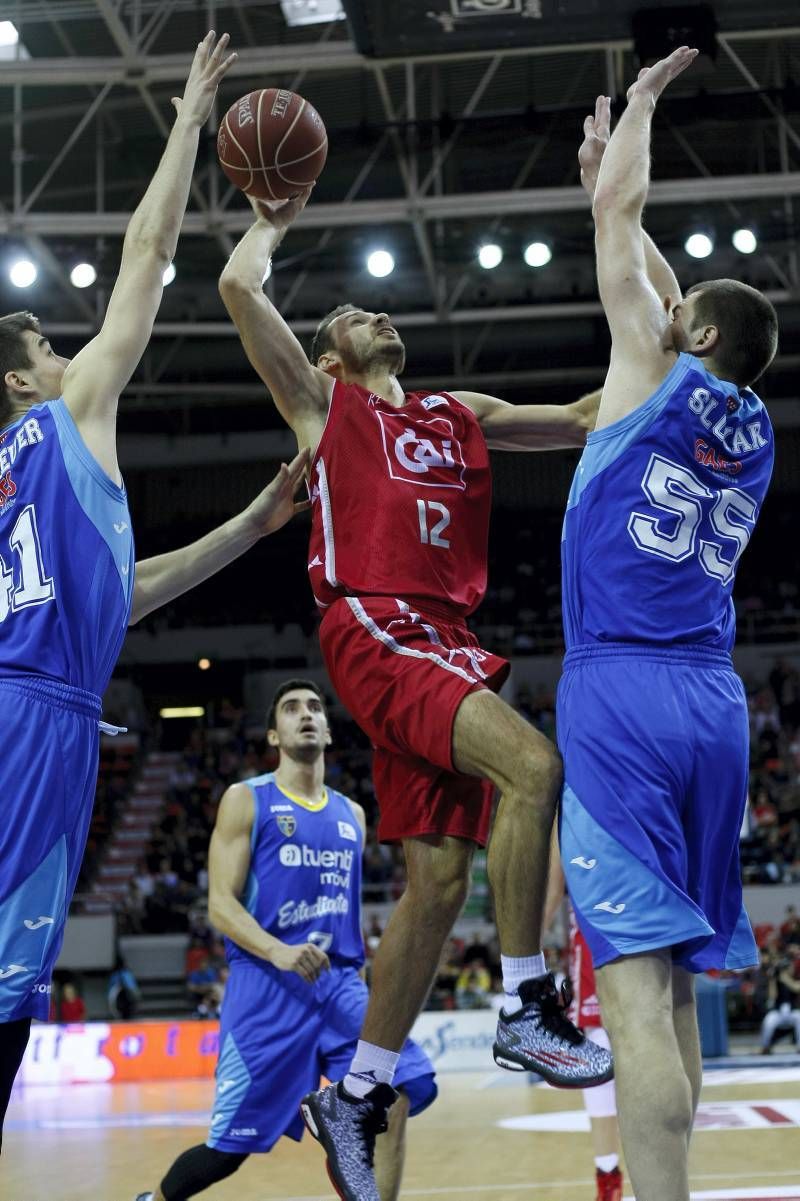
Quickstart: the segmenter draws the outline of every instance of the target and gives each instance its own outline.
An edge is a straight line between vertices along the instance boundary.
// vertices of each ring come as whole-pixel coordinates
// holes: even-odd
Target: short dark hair
[[[276,719],[278,706],[282,698],[289,692],[302,689],[312,691],[320,700],[327,714],[327,703],[323,692],[315,682],[306,679],[294,678],[282,682],[275,691],[268,709],[266,719],[266,729],[276,729]]]
[[[729,279],[704,281],[689,288],[687,295],[697,295],[693,324],[713,324],[719,329],[719,343],[713,352],[714,361],[719,366],[722,377],[742,387],[750,385],[761,376],[775,356],[778,339],[778,320],[774,306],[761,292],[744,283]]]
[[[11,399],[4,382],[6,373],[18,368],[26,369],[33,366],[23,334],[26,330],[40,335],[41,331],[38,319],[29,311],[18,311],[0,318],[0,421],[6,422]]]
[[[348,312],[355,312],[359,311],[358,307],[349,302],[338,306],[327,314],[319,323],[315,332],[310,351],[310,360],[313,365],[317,365],[321,356],[335,347],[329,332],[330,325],[338,317]]]

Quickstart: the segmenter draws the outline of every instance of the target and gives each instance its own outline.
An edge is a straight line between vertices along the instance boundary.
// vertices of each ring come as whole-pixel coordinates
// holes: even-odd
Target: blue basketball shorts
[[[368,989],[354,967],[332,967],[312,987],[293,974],[235,959],[226,986],[220,1025],[220,1055],[216,1072],[216,1091],[207,1146],[234,1153],[268,1152],[284,1134],[299,1142],[305,1129],[298,1106],[306,1093],[318,1087],[321,1076],[338,1082],[348,1072],[367,1006]],[[417,1043],[407,1040],[401,1054],[394,1085],[408,1094],[412,1116],[429,1106],[438,1094],[433,1065]]]
[[[728,655],[703,647],[677,646],[662,648],[621,644],[573,648],[566,656],[557,699],[557,729],[565,776],[559,819],[560,849],[570,897],[597,968],[620,957],[670,947],[674,962],[693,972],[747,967],[759,962],[752,931],[743,907],[738,840],[747,796],[749,765],[748,713],[744,689]]]
[[[0,771],[0,795],[3,799],[0,827],[0,1023],[30,1017],[46,1020],[49,1014],[52,971],[60,951],[67,914],[86,845],[97,779],[100,697],[55,681],[23,676],[0,676],[0,711],[3,715],[3,743]]]

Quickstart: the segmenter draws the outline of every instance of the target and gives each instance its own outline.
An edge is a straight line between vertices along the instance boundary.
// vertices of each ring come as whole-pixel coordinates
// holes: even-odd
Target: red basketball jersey
[[[433,601],[467,616],[482,600],[486,586],[488,529],[491,503],[491,482],[488,450],[475,413],[448,393],[408,393],[403,408],[396,408],[359,386],[335,383],[327,422],[311,468],[312,527],[308,570],[315,598],[322,609],[341,596],[385,596]]]
[[[573,992],[573,999],[569,1015],[574,1024],[582,1028],[598,1027],[603,1026],[599,1003],[596,993],[596,982],[591,952],[578,926],[572,907],[570,906],[569,974]]]

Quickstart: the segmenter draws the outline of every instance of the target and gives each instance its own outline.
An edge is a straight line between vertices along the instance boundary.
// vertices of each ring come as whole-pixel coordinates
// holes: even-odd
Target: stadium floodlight
[[[162,277],[162,282],[163,286],[167,286],[173,282],[176,277],[176,269],[174,264],[172,261],[164,271]]]
[[[70,274],[70,282],[77,288],[82,289],[90,286],[96,281],[97,273],[93,265],[86,262],[82,262],[75,265]]]
[[[16,288],[28,288],[34,284],[38,276],[38,271],[36,265],[31,261],[27,259],[20,259],[13,262],[10,267],[8,273],[10,281]]]
[[[732,242],[736,250],[743,254],[751,254],[757,249],[758,241],[755,232],[748,228],[742,228],[735,230],[732,236]]]
[[[503,250],[498,244],[492,243],[486,243],[480,246],[478,253],[478,260],[482,268],[489,270],[496,268],[502,262],[503,256]]]
[[[299,26],[330,22],[334,20],[345,20],[346,14],[340,0],[280,0],[283,14],[288,26]]]
[[[369,254],[366,265],[369,272],[372,276],[379,278],[383,278],[391,274],[395,266],[395,260],[391,253],[384,249],[376,249]]]
[[[685,250],[692,258],[702,259],[706,258],[713,252],[714,246],[713,240],[708,234],[701,232],[696,232],[687,237],[685,244]]]
[[[552,255],[552,251],[547,243],[539,241],[535,241],[530,243],[525,249],[524,254],[524,260],[531,268],[538,268],[544,266],[551,261]]]
[[[210,659],[206,657],[201,657],[198,661],[197,665],[200,670],[204,671],[209,670],[212,664]]]

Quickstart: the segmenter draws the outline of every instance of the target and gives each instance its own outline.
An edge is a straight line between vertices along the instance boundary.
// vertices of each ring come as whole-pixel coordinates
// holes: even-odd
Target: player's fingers
[[[594,131],[595,125],[595,117],[589,114],[585,119],[583,125],[583,131],[586,138],[590,137]]]
[[[215,64],[220,61],[230,40],[230,35],[226,32],[224,32],[214,46],[210,47],[209,60],[209,64]]]
[[[232,52],[216,69],[212,77],[212,81],[217,85],[228,71],[233,64],[238,58],[238,52]]]
[[[293,512],[295,516],[303,512],[308,511],[311,507],[311,500],[306,500],[301,502],[295,502],[293,509]]]

